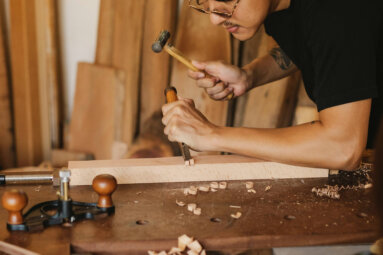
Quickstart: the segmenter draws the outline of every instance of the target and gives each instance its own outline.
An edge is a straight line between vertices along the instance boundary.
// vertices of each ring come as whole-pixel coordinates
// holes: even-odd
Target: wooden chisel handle
[[[177,92],[176,88],[172,87],[168,87],[170,88],[166,88],[165,91],[166,101],[167,103],[171,103],[177,101],[178,101]]]

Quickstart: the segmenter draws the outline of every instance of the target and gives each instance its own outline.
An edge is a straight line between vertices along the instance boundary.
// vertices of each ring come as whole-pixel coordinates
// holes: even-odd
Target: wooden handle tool
[[[194,160],[191,156],[189,148],[186,144],[182,143],[179,143],[180,148],[183,156],[184,160],[186,166],[190,166],[194,165]],[[178,100],[177,93],[176,89],[174,87],[170,87],[165,89],[166,102],[169,103],[174,102]]]

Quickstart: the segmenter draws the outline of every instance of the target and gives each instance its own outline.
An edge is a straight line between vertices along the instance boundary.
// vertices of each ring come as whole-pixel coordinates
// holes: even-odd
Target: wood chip
[[[197,206],[195,203],[191,203],[187,205],[187,207],[188,211],[193,212],[195,208],[196,210]]]
[[[232,205],[228,206],[231,208],[235,208],[240,209],[242,207],[240,206]]]
[[[295,216],[291,215],[286,215],[285,214],[284,219],[289,220],[294,220],[297,218]]]
[[[153,251],[148,251],[148,255],[158,255],[157,252]]]
[[[198,190],[197,187],[193,186],[190,186],[189,191],[188,191],[190,195],[197,195]]]
[[[204,250],[202,250],[200,254],[201,255],[206,255],[206,251]]]
[[[194,214],[197,215],[201,215],[201,208],[195,208],[193,211]]]
[[[267,185],[269,186],[266,186],[265,190],[266,192],[270,190],[271,188],[271,186]]]
[[[208,185],[202,185],[204,186],[199,186],[198,190],[202,191],[203,192],[208,192],[210,188],[210,186]]]
[[[162,251],[157,254],[159,255],[167,255],[167,252],[166,251]]]
[[[210,185],[211,188],[214,189],[218,189],[219,187],[219,186],[218,182],[211,182]]]
[[[371,183],[367,183],[369,184],[364,185],[364,189],[368,189],[373,187],[373,184]]]
[[[189,193],[189,188],[185,188],[184,191],[184,195],[188,195]]]
[[[193,238],[190,237],[184,234],[184,235],[178,237],[178,248],[182,251],[184,251],[188,244],[192,243],[193,242]]]
[[[199,255],[199,253],[192,250],[188,250],[190,251],[187,251],[187,255]]]
[[[213,192],[217,192],[218,190],[213,188],[212,187],[210,191]]]
[[[255,195],[256,191],[253,189],[248,189],[249,194],[250,193],[254,193]]]
[[[368,215],[366,213],[360,212],[362,213],[358,213],[357,216],[361,218],[366,218]]]
[[[240,212],[235,213],[237,214],[231,214],[230,216],[235,219],[239,219],[242,215],[242,213]]]
[[[176,204],[181,207],[185,206],[185,203],[181,201],[176,200]]]
[[[227,182],[219,182],[219,189],[226,189],[227,187]]]
[[[192,242],[187,245],[187,247],[191,250],[198,253],[196,254],[198,254],[202,251],[202,247],[198,241],[196,240]]]
[[[254,187],[254,183],[252,182],[246,182],[245,184],[247,189],[252,189]]]
[[[181,255],[181,251],[182,252],[180,248],[176,247],[172,247],[168,253],[168,255]]]

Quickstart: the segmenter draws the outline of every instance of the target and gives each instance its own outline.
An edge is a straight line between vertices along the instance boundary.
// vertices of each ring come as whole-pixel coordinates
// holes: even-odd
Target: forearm
[[[347,144],[348,140],[346,136],[338,136],[338,134],[332,134],[319,122],[316,122],[287,128],[273,129],[230,128],[228,127],[218,128],[215,136],[212,136],[211,143],[213,147],[212,150],[229,152],[254,157],[265,160],[295,165],[326,168],[351,170],[357,166],[358,162],[354,162],[356,157],[350,157],[351,153],[346,148],[353,148],[354,144]]]
[[[247,74],[249,82],[251,83],[251,88],[257,87],[273,81],[281,79],[289,75],[298,70],[297,68],[279,48],[275,48],[269,54],[259,58],[254,59],[252,62],[242,68]]]

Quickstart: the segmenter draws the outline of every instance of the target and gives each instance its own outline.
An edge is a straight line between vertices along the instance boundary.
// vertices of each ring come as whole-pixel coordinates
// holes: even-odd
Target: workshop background
[[[188,1],[166,0],[0,0],[0,169],[19,167],[45,165],[56,167],[65,166],[69,160],[96,159],[113,159],[135,157],[157,157],[177,155],[177,147],[168,142],[163,133],[160,110],[165,101],[163,90],[170,85],[176,87],[180,96],[194,99],[197,107],[213,123],[220,125],[272,128],[300,124],[317,118],[316,108],[305,93],[299,72],[269,86],[263,86],[240,98],[226,102],[212,101],[202,89],[197,88],[194,80],[187,77],[187,68],[164,52],[156,54],[150,48],[162,29],[168,29],[172,35],[170,41],[189,58],[202,61],[211,60],[221,60],[241,66],[246,64],[256,57],[266,54],[276,43],[261,30],[252,40],[243,43],[232,38],[226,30],[211,25],[208,16],[188,8]]]

